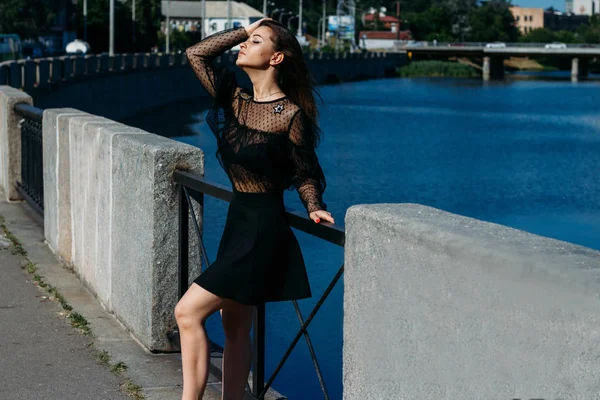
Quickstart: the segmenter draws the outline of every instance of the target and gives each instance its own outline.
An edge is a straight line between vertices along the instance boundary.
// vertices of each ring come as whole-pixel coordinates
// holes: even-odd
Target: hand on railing
[[[319,223],[323,220],[331,223],[335,223],[333,218],[329,212],[323,210],[319,210],[317,211],[311,212],[309,216],[315,223]]]

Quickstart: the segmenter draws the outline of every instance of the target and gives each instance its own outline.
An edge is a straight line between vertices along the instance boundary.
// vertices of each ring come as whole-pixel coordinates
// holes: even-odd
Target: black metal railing
[[[344,268],[343,263],[307,318],[304,318],[296,301],[292,302],[299,320],[300,328],[272,374],[265,384],[265,305],[257,307],[257,312],[254,319],[253,342],[252,387],[249,391],[254,398],[262,400],[295,347],[302,337],[305,338],[325,400],[330,400],[326,387],[308,331],[308,327],[343,274]],[[232,198],[232,192],[227,188],[221,185],[209,182],[197,175],[182,171],[175,171],[174,180],[178,184],[179,196],[179,262],[178,273],[179,299],[187,291],[189,279],[189,224],[190,216],[201,247],[202,264],[208,267],[209,263],[205,249],[203,238],[192,202],[192,197],[203,208],[204,194],[229,202]],[[290,226],[324,240],[343,247],[345,243],[345,232],[341,227],[328,223],[316,224],[302,212],[286,209]]]
[[[42,130],[43,110],[24,103],[15,104],[15,112],[23,118],[20,123],[21,131],[21,180],[16,183],[17,190],[23,197],[38,213],[43,214],[44,206],[43,179],[43,159]]]

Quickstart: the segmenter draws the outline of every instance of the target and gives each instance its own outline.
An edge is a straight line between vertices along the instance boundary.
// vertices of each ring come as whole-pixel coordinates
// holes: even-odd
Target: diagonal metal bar
[[[190,212],[198,238],[201,248],[202,258],[207,268],[210,264],[208,259],[207,254],[203,240],[203,236],[200,229],[193,206],[188,190],[185,186],[183,188],[190,211]]]
[[[264,398],[265,395],[283,366],[302,335],[305,331],[322,305],[341,277],[344,271],[344,263],[342,265],[321,297],[311,313],[298,332],[272,375],[262,391],[258,397],[260,399]]]
[[[328,394],[319,364],[309,334],[307,329],[303,333],[310,353],[317,377],[319,381],[325,400],[329,400]],[[292,300],[293,304],[301,326],[304,325],[304,320],[300,309],[296,300]]]

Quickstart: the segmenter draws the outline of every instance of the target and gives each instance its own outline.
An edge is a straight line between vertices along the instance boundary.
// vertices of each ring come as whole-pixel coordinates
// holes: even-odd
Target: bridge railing
[[[8,85],[15,88],[30,91],[47,88],[65,83],[109,74],[122,73],[133,71],[178,67],[188,65],[188,60],[184,53],[151,53],[117,54],[113,56],[104,53],[81,56],[68,56],[0,62],[0,85]],[[327,60],[364,59],[392,57],[383,52],[377,53],[333,53],[312,52],[304,54],[307,60]],[[237,51],[229,51],[217,58],[216,63],[234,63],[237,56]]]
[[[486,45],[494,43],[495,42],[439,42],[435,43],[431,41],[403,41],[399,43],[400,47],[458,47],[456,48],[465,47],[486,47]],[[502,42],[507,48],[542,48],[551,43],[540,43],[518,42]],[[600,49],[600,44],[574,43],[566,43],[566,48],[581,48]]]
[[[267,392],[271,387],[276,377],[300,339],[304,336],[325,400],[330,399],[308,331],[308,327],[343,274],[344,268],[343,263],[307,318],[305,319],[296,301],[292,301],[300,324],[300,328],[269,379],[265,382],[265,309],[264,305],[257,307],[257,312],[254,319],[253,348],[252,387],[250,392],[255,399],[263,399]],[[203,235],[197,219],[191,198],[195,199],[203,210],[203,205],[204,194],[231,203],[232,193],[228,188],[205,180],[200,176],[177,170],[174,174],[174,180],[179,186],[179,264],[178,269],[179,295],[180,299],[188,288],[189,278],[189,220],[191,216],[201,249],[201,258],[204,269],[210,265],[203,242]],[[316,224],[304,215],[305,213],[287,209],[286,211],[290,226],[326,241],[343,247],[345,243],[345,232],[341,227],[331,224]]]

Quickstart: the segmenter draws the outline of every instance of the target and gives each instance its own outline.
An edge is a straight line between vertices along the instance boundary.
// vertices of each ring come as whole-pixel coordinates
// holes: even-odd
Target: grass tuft
[[[89,325],[89,323],[82,315],[77,312],[71,312],[68,317],[70,321],[72,326],[76,328],[81,330],[85,335],[90,335],[91,333],[91,329]]]

